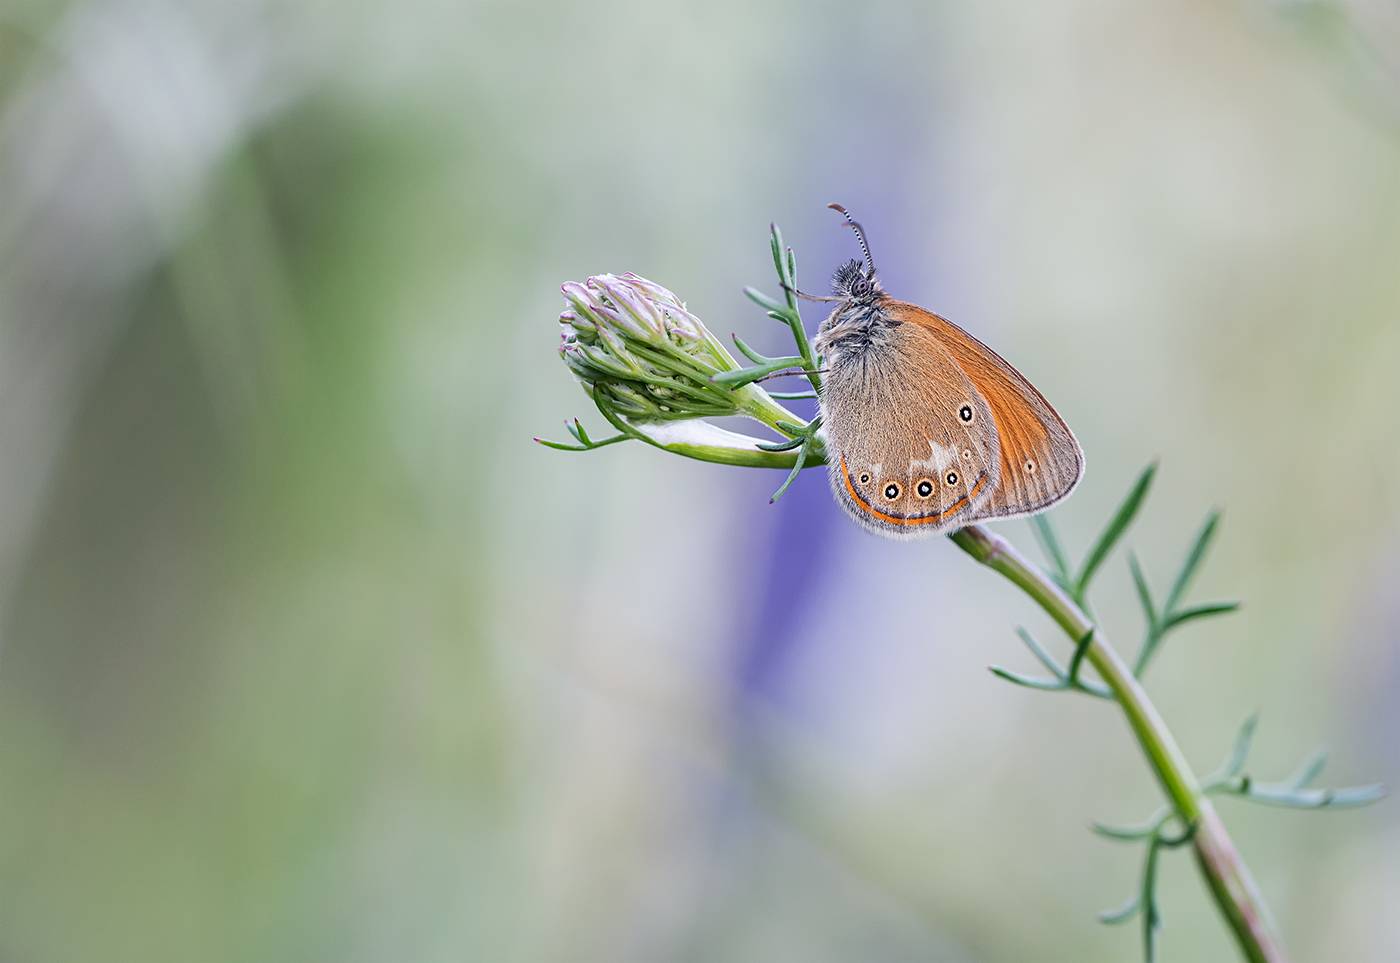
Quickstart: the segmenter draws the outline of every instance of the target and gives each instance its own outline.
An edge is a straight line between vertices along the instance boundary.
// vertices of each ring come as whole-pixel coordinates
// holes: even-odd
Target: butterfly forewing
[[[999,450],[998,487],[963,520],[1024,515],[1044,510],[1069,495],[1083,474],[1084,454],[1068,427],[1035,387],[999,355],[954,324],[913,304],[892,301],[888,308],[893,319],[928,332],[954,362],[966,380],[974,385],[992,413]]]

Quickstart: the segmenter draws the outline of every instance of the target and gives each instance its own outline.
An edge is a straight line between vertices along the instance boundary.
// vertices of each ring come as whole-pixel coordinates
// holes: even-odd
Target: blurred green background
[[[1378,2],[802,4],[131,4],[84,2],[0,6],[0,958],[19,960],[1135,960],[1140,933],[1093,921],[1134,889],[1141,852],[1088,834],[1086,820],[1136,822],[1160,795],[1112,706],[998,683],[986,664],[1032,669],[1011,625],[1055,636],[1016,591],[941,540],[894,545],[865,534],[838,513],[817,470],[770,508],[780,475],[692,463],[632,444],[574,456],[536,447],[569,417],[605,427],[556,356],[560,282],[630,270],[672,288],[715,330],[779,353],[785,332],[741,296],[745,283],[774,290],[766,226],[780,223],[811,289],[856,248],[825,203],[842,201],[865,223],[888,290],[953,318],[1005,354],[1053,400],[1087,450],[1088,476],[1055,519],[1077,553],[1152,456],[1164,467],[1132,542],[1160,589],[1207,508],[1226,506],[1224,532],[1193,596],[1245,598],[1243,613],[1184,631],[1161,654],[1148,686],[1199,773],[1215,768],[1247,713],[1261,710],[1252,772],[1279,778],[1321,742],[1335,749],[1328,784],[1400,780],[1400,4]],[[1357,812],[1303,813],[1219,804],[1299,960],[1400,960],[1400,814],[1392,800]],[[1164,863],[1165,960],[1233,960],[1235,951],[1186,854]],[[1094,598],[1112,637],[1130,653],[1141,629],[1122,557],[1114,556]],[[1030,550],[1024,521],[1000,529]]]

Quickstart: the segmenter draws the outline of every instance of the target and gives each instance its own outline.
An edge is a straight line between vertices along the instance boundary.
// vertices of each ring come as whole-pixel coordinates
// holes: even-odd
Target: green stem
[[[635,425],[618,415],[600,392],[593,395],[596,406],[605,419],[623,435],[669,452],[702,461],[737,466],[792,470],[799,462],[801,450],[775,452],[761,449],[762,440],[718,428],[698,419],[687,422]],[[785,435],[796,436],[780,424],[793,424],[804,428],[806,423],[770,400],[767,408],[745,409],[747,413]],[[825,451],[819,439],[811,439],[802,467],[812,467],[825,464]],[[755,411],[762,411],[764,417],[760,419]],[[766,393],[758,391],[762,398],[767,398]]]
[[[798,437],[791,430],[781,427],[781,423],[804,425],[806,421],[778,403],[765,391],[757,385],[747,385],[734,391],[743,413],[778,432],[789,437]]]
[[[1245,957],[1253,963],[1286,963],[1288,957],[1280,934],[1248,869],[1209,800],[1203,796],[1198,781],[1162,718],[1123,660],[1077,604],[1058,585],[1003,538],[976,524],[951,534],[952,541],[979,562],[1004,575],[1034,599],[1074,641],[1094,632],[1086,657],[1117,698],[1161,786],[1184,824],[1197,827],[1191,841],[1201,870]]]

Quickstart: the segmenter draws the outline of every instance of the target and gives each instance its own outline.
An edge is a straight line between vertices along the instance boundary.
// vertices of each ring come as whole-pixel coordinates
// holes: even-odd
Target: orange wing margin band
[[[843,480],[848,492],[859,505],[873,516],[895,525],[919,525],[939,522],[948,515],[964,507],[978,492],[985,482],[987,474],[985,470],[980,474],[975,484],[969,492],[942,512],[925,516],[905,517],[885,513],[873,507],[858,494],[851,483],[843,453],[840,457]]]

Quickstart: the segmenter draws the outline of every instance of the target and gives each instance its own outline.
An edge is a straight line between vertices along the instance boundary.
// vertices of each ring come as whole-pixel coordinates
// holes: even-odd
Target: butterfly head
[[[885,295],[873,267],[865,268],[860,261],[851,260],[837,270],[832,280],[833,294],[843,300],[860,305],[873,304]]]

